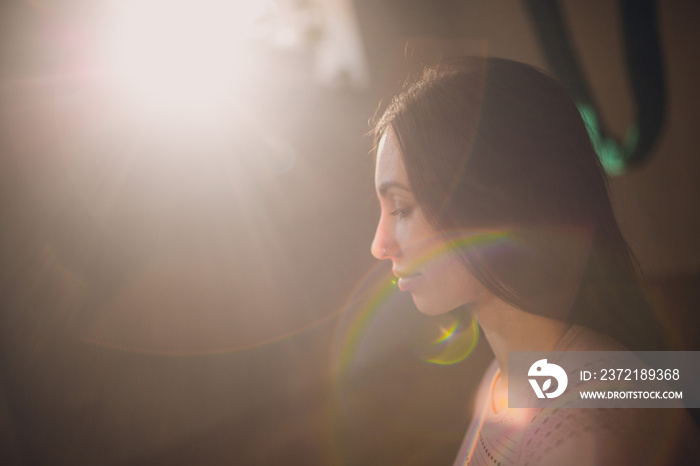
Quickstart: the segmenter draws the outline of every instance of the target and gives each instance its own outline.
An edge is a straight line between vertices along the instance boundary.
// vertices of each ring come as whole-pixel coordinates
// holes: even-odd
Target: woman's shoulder
[[[543,409],[533,419],[522,441],[526,444],[521,460],[523,464],[554,465],[568,464],[574,466],[648,464],[654,459],[659,462],[653,464],[696,464],[700,457],[698,446],[698,431],[684,409],[598,409],[572,408],[556,410]]]
[[[699,464],[686,462],[689,458],[700,459],[700,451],[696,446],[698,442],[698,430],[684,409],[663,409],[581,408],[573,406],[557,409],[540,409],[533,417],[524,434],[522,464],[555,465],[565,464],[574,465],[587,465],[647,464],[654,458],[665,458],[660,464]],[[561,349],[565,351],[623,351],[628,349],[612,338],[583,327],[574,327],[567,333],[567,340]]]
[[[496,360],[494,359],[489,365],[484,373],[478,386],[474,400],[473,407],[474,412],[476,412],[487,403],[491,393],[492,385],[500,369]]]

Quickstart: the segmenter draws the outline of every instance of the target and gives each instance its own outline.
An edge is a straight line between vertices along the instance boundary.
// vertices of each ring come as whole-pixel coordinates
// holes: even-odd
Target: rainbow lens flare
[[[474,351],[479,339],[479,327],[475,317],[469,309],[463,307],[444,315],[432,319],[432,325],[424,327],[413,339],[413,349],[417,356],[424,361],[440,365],[446,365],[458,363],[468,357]]]

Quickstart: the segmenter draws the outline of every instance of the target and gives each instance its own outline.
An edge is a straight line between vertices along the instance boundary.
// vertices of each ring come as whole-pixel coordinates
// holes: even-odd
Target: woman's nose
[[[380,242],[378,232],[375,236],[371,245],[371,253],[376,259],[381,260],[386,258],[386,248]]]
[[[371,247],[371,253],[375,258],[380,260],[389,259],[397,255],[399,250],[398,246],[392,233],[388,231],[387,226],[380,220]]]

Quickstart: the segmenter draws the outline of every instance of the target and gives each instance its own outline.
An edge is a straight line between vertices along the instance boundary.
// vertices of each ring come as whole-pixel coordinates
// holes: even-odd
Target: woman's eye
[[[413,208],[412,207],[408,207],[408,208],[401,209],[397,209],[391,212],[390,215],[399,217],[400,218],[406,218],[411,212]]]

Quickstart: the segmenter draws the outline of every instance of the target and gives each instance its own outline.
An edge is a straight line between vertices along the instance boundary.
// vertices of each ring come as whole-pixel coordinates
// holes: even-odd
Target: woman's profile
[[[636,265],[617,224],[608,195],[606,179],[580,115],[573,101],[555,80],[531,66],[503,59],[468,57],[429,67],[394,98],[374,128],[377,147],[375,182],[381,213],[371,252],[378,259],[390,260],[400,289],[411,294],[417,308],[427,315],[440,315],[464,306],[475,316],[496,358],[480,383],[471,424],[454,464],[495,465],[544,464],[672,464],[690,456],[684,437],[695,428],[683,410],[626,409],[622,410],[567,409],[556,411],[507,408],[508,351],[569,351],[664,350],[665,337],[639,282]]]

